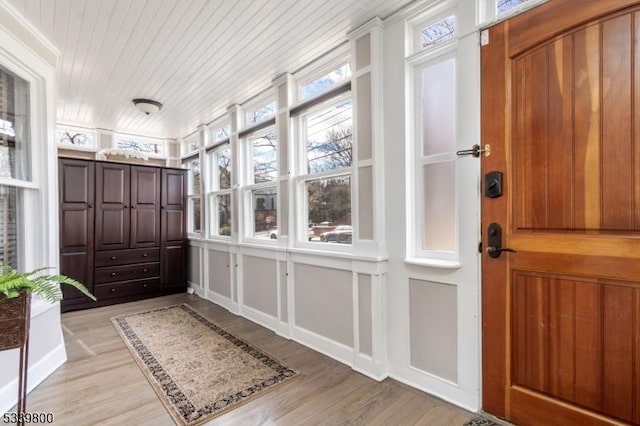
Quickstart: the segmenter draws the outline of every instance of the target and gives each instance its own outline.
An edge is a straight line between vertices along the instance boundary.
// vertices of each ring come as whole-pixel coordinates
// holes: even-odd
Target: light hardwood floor
[[[171,425],[173,422],[136,364],[110,321],[110,317],[186,302],[209,319],[229,331],[270,353],[301,373],[297,379],[270,392],[211,421],[210,425],[332,425],[351,424],[374,425],[462,425],[474,415],[391,379],[377,382],[354,371],[342,364],[297,343],[283,338],[266,329],[201,298],[183,294],[112,306],[63,314],[63,328],[69,360],[44,382],[28,395],[27,408],[29,412],[54,412],[56,425]]]

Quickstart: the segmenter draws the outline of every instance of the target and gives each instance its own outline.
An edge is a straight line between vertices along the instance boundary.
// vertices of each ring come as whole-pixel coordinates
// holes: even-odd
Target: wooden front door
[[[627,423],[640,424],[640,1],[608,0],[551,0],[542,5],[488,29],[488,43],[482,47],[482,144],[491,144],[491,153],[482,160],[483,176],[492,171],[503,172],[502,195],[495,198],[482,197],[483,254],[482,293],[483,337],[483,410],[522,425],[585,425]],[[502,226],[501,245],[517,252],[491,252],[488,229],[492,223]],[[495,191],[495,186],[485,178],[482,187]]]

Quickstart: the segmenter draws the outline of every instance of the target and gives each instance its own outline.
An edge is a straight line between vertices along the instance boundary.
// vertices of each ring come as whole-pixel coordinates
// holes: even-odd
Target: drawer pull
[[[146,257],[149,255],[147,253],[143,253],[142,257]]]
[[[116,272],[112,272],[111,274],[112,278],[114,276],[116,276]]]
[[[146,284],[147,283],[143,284],[143,288],[147,288],[149,286]]]
[[[115,256],[111,256],[111,260],[115,260],[118,258]]]
[[[110,291],[111,293],[115,293],[116,292],[116,288],[111,288]]]
[[[148,269],[146,268],[142,270],[144,271],[142,272],[148,272]]]

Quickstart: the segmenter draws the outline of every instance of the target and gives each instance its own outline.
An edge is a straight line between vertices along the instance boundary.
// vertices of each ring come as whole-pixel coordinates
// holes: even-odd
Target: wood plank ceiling
[[[346,40],[346,34],[374,16],[386,17],[412,0],[192,0],[9,0],[12,5],[62,52],[58,73],[57,117],[59,122],[152,136],[176,138],[184,136],[223,113],[228,105],[242,102],[270,86],[272,79],[285,72],[293,72]],[[139,97],[155,99],[165,104],[162,112],[146,117],[132,105],[131,100]]]

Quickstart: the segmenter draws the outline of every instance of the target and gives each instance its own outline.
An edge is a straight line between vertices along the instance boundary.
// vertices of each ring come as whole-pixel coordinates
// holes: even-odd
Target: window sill
[[[423,266],[442,269],[457,269],[462,266],[460,262],[456,260],[430,259],[424,258],[409,257],[411,258],[405,258],[405,263],[410,265]]]

